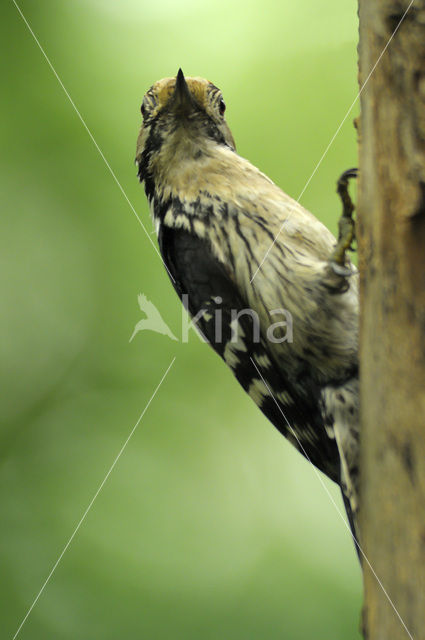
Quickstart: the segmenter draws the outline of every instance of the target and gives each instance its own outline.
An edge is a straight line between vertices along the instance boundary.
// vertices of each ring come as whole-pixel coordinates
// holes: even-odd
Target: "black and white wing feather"
[[[197,324],[203,335],[231,369],[241,385],[276,428],[311,462],[336,482],[340,483],[340,464],[337,443],[327,433],[321,413],[321,390],[313,380],[304,376],[302,381],[292,380],[277,362],[270,344],[260,327],[259,341],[255,340],[252,316],[242,313],[248,306],[233,281],[231,272],[213,254],[208,242],[182,229],[172,229],[161,224],[159,231],[159,243],[164,262],[175,280],[174,286],[180,298],[187,293],[188,311],[192,317],[205,310]],[[219,316],[221,322],[215,322]]]

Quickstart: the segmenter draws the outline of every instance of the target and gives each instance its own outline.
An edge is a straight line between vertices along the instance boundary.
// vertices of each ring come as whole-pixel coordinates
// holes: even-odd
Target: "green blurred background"
[[[11,639],[172,359],[176,361],[19,634],[22,639],[297,639],[356,640],[361,602],[361,575],[350,537],[335,507],[343,511],[338,489],[314,471],[267,422],[214,353],[194,335],[187,345],[147,331],[128,341],[141,314],[136,297],[141,291],[154,302],[173,331],[180,336],[181,307],[157,255],[11,0],[3,0],[0,23],[2,45],[1,156],[2,212],[0,250],[2,290],[1,359],[2,415],[0,467],[1,637]],[[228,119],[240,152],[297,198],[357,93],[356,41],[357,29],[356,3],[326,0],[144,1],[81,0],[21,1],[23,12],[149,233],[153,232],[143,191],[138,183],[133,161],[143,93],[155,80],[178,72],[208,77],[224,91]],[[352,122],[357,106],[345,123],[301,200],[334,231],[340,208],[334,183],[340,172],[356,163],[356,137]]]

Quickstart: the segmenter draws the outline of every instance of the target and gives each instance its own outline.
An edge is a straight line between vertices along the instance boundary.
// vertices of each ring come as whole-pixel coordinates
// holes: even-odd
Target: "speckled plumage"
[[[351,522],[357,509],[358,395],[358,277],[354,268],[350,279],[338,275],[331,269],[329,260],[336,240],[326,227],[249,162],[237,154],[232,136],[223,115],[224,105],[219,89],[202,78],[185,78],[180,71],[178,77],[160,80],[145,94],[142,110],[144,121],[138,138],[136,159],[158,233],[161,254],[179,295],[188,294],[190,312],[194,317],[202,307],[208,310],[197,324],[211,345],[231,368],[239,382],[274,425],[315,465],[341,486]],[[275,322],[272,311],[279,308],[287,309],[292,319],[293,341],[270,342],[266,329]],[[260,324],[260,336],[256,341],[249,315],[243,313],[235,319],[235,312],[250,308],[257,312]],[[221,341],[217,340],[215,322],[217,309],[223,319]],[[230,339],[237,328],[237,342]],[[267,258],[257,271],[272,243]]]

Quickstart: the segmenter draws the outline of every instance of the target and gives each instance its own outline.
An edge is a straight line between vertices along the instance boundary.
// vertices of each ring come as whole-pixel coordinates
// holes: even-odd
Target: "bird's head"
[[[148,181],[158,178],[171,167],[202,158],[212,154],[217,145],[223,145],[235,151],[235,145],[232,135],[224,117],[225,105],[220,90],[209,81],[196,77],[185,77],[181,68],[176,77],[159,80],[148,90],[143,99],[141,109],[143,121],[137,141],[136,160],[141,181],[145,180],[145,187],[149,190]]]

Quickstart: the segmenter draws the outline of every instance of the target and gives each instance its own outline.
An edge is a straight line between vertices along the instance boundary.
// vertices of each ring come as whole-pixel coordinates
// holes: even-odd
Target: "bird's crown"
[[[141,110],[145,122],[148,122],[162,112],[171,111],[180,116],[196,110],[203,111],[216,119],[224,116],[225,106],[221,92],[214,84],[201,77],[185,77],[180,68],[177,76],[162,79],[153,84],[146,93],[143,99]]]

